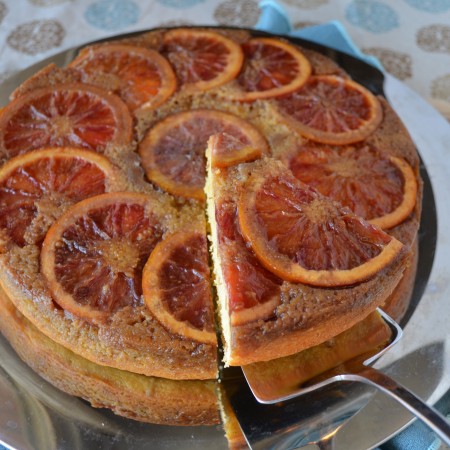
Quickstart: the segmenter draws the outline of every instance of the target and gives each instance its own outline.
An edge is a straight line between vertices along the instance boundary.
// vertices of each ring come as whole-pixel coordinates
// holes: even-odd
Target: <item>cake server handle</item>
[[[384,373],[369,366],[363,366],[365,367],[356,373],[342,375],[342,380],[356,381],[365,383],[375,387],[397,401],[405,407],[425,424],[430,427],[443,442],[450,446],[450,422],[438,411],[430,406],[408,389]]]

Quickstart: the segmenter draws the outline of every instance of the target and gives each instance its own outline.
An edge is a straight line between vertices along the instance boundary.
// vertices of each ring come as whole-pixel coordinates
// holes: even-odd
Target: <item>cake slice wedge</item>
[[[405,267],[406,253],[404,246],[392,236],[365,221],[337,203],[299,182],[281,162],[267,158],[226,168],[216,167],[214,160],[215,146],[220,145],[221,138],[211,137],[208,148],[207,209],[211,232],[211,248],[219,313],[224,345],[224,365],[243,365],[290,355],[328,340],[359,322],[385,302],[401,278]]]

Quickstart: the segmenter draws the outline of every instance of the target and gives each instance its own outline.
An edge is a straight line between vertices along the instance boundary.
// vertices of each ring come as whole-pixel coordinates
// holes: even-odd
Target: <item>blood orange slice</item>
[[[133,112],[138,108],[153,108],[159,106],[172,95],[176,88],[176,77],[168,61],[156,51],[146,48],[128,45],[112,44],[101,44],[103,45],[84,48],[70,66],[81,70],[84,74],[83,81],[87,82],[117,93]]]
[[[128,108],[119,97],[95,87],[75,83],[37,89],[33,90],[14,100],[6,106],[0,117],[0,155],[5,159],[31,150],[48,146],[70,146],[102,152],[108,145],[117,146],[129,144],[132,139],[132,121]]]
[[[244,236],[263,265],[277,275],[286,280],[320,286],[338,286],[349,285],[368,279],[384,268],[396,258],[402,247],[401,243],[381,230],[368,223],[337,203],[321,195],[296,179],[281,166],[266,165],[262,168],[254,171],[243,188],[238,207],[239,223]]]
[[[243,54],[239,45],[221,34],[205,30],[183,29],[169,30],[165,35],[162,50],[174,68],[179,81],[185,90],[204,91],[220,86],[235,78],[241,69],[243,58]]]
[[[284,118],[302,135],[314,141],[328,144],[343,145],[358,142],[369,136],[379,125],[382,119],[382,110],[378,99],[368,90],[359,84],[351,80],[331,75],[311,76],[303,87],[287,96],[277,99],[277,107]]]
[[[407,162],[399,158],[385,155],[380,151],[368,145],[360,146],[347,146],[339,148],[333,148],[323,145],[312,145],[304,145],[289,161],[289,166],[295,177],[305,183],[315,188],[321,193],[338,201],[343,205],[349,207],[355,214],[384,229],[392,228],[406,219],[413,210],[416,202],[417,192],[417,182],[412,168]]]
[[[280,40],[269,38],[254,38],[242,45],[245,57],[243,68],[237,79],[242,91],[233,95],[234,99],[242,101],[253,101],[257,99],[275,97],[289,93],[301,87],[311,74],[311,66],[307,58],[293,46]]]
[[[144,194],[123,192],[102,194],[80,202],[74,205],[51,226],[43,243],[41,255],[41,270],[47,281],[55,301],[65,310],[82,319],[94,323],[106,322],[114,312],[126,307],[134,307],[142,304],[142,270],[150,254],[163,234],[162,219],[156,211],[153,197]]]
[[[149,180],[173,195],[200,200],[204,201],[205,165],[205,154],[209,137],[218,133],[224,133],[228,142],[233,142],[235,147],[250,147],[256,149],[254,155],[268,152],[267,143],[256,128],[248,122],[238,117],[228,113],[212,110],[193,110],[172,115],[157,123],[147,134],[139,146],[139,151],[143,167]],[[239,155],[239,151],[231,153],[230,157],[227,161],[226,151],[222,149],[221,156],[217,158],[224,165],[228,164]]]
[[[17,156],[6,163],[0,170],[0,228],[16,245],[37,244],[41,243],[49,226],[71,205],[85,198],[120,188],[117,177],[116,170],[106,158],[96,153],[77,149],[65,148],[48,148],[43,150],[38,150]]]
[[[263,267],[255,256],[248,248],[237,226],[237,212],[235,203],[222,203],[216,205],[215,217],[222,275],[226,287],[231,324],[236,326],[262,319],[267,319],[272,315],[276,307],[280,302],[280,288],[282,280]]]
[[[246,143],[234,135],[227,133],[221,133],[211,136],[208,142],[208,147],[211,152],[211,163],[213,168],[226,168],[240,163],[253,161],[260,158],[263,154],[267,154],[269,150],[267,143],[261,134],[255,129],[248,129],[247,134],[248,139]]]
[[[143,273],[143,286],[144,298],[147,306],[156,318],[173,333],[204,343],[213,344],[217,343],[214,325],[214,314],[210,282],[210,274],[208,260],[208,252],[206,236],[198,232],[190,232],[186,231],[170,235],[157,244],[146,264]]]

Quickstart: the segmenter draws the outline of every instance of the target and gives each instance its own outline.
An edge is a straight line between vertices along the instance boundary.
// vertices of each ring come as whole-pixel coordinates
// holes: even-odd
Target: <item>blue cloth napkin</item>
[[[337,21],[332,21],[319,25],[307,27],[297,30],[293,29],[286,11],[280,4],[273,0],[262,0],[259,4],[261,12],[255,28],[263,31],[302,38],[338,50],[356,57],[374,66],[383,71],[383,67],[379,60],[373,56],[364,54],[352,40],[341,23]],[[433,432],[420,421],[416,421],[411,425],[382,446],[377,450],[436,450],[440,448],[441,442]],[[436,408],[450,419],[450,391],[437,403]]]
[[[347,53],[361,59],[383,71],[383,66],[376,57],[365,54],[356,46],[340,22],[336,21],[332,21],[319,25],[307,27],[297,30],[293,30],[287,14],[283,7],[274,0],[262,0],[259,4],[261,11],[258,23],[255,26],[257,29],[278,34],[283,34],[301,38]]]

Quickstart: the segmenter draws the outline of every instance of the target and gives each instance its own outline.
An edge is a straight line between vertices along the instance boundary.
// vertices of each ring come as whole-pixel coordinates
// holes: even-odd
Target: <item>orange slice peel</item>
[[[221,133],[211,136],[208,142],[208,147],[211,154],[211,164],[213,168],[226,168],[240,163],[253,161],[260,158],[264,155],[268,155],[269,149],[267,143],[261,134],[254,129],[249,128],[246,133],[251,143],[244,143],[240,140],[232,135],[225,133]]]
[[[126,192],[102,194],[76,203],[50,227],[42,246],[41,257],[41,271],[46,280],[54,301],[66,311],[82,320],[95,324],[106,323],[116,311],[126,307],[139,307],[142,302],[142,270],[151,252],[163,234],[162,218],[153,210],[153,198],[145,194]]]
[[[205,154],[210,136],[219,133],[227,134],[227,140],[237,142],[237,146],[257,149],[251,150],[252,156],[269,150],[264,138],[252,124],[234,115],[220,111],[200,109],[175,114],[167,117],[151,128],[139,146],[139,153],[141,157],[141,162],[148,179],[170,194],[185,198],[190,198],[201,201],[205,200],[204,188],[205,180]],[[224,158],[216,158],[219,164],[226,165],[239,160],[240,150],[220,153]],[[227,155],[231,158],[226,161]]]
[[[277,99],[277,109],[280,114],[299,134],[314,141],[329,144],[340,145],[349,144],[364,140],[378,127],[382,120],[383,116],[381,105],[377,98],[367,89],[361,85],[349,79],[333,75],[322,75],[318,76],[311,76],[301,88],[284,97]]]
[[[322,196],[286,172],[274,173],[264,170],[252,174],[250,181],[245,184],[239,200],[238,209],[239,224],[243,235],[262,264],[273,273],[286,280],[324,287],[335,287],[355,284],[370,278],[389,265],[398,255],[402,248],[402,244],[394,238],[360,218],[338,204]]]
[[[51,146],[69,146],[103,152],[107,146],[120,146],[130,144],[133,137],[133,130],[132,119],[125,103],[118,97],[94,86],[89,86],[78,83],[71,83],[37,89],[28,92],[10,102],[5,108],[0,117],[0,154],[7,158],[35,149]]]
[[[389,229],[398,225],[408,218],[408,217],[414,209],[417,201],[418,186],[417,181],[412,168],[405,160],[392,156],[390,159],[392,163],[396,165],[401,172],[403,177],[403,195],[401,203],[392,211],[380,217],[369,220],[370,223],[383,229]]]
[[[318,190],[322,194],[335,200],[348,207],[356,214],[373,224],[383,229],[390,229],[405,221],[415,207],[418,189],[416,177],[412,168],[404,159],[385,154],[369,144],[350,146],[334,147],[308,142],[293,152],[292,156],[288,157],[288,165],[296,178]]]
[[[296,48],[290,44],[277,39],[261,37],[251,39],[242,45],[245,57],[243,67],[237,79],[240,89],[230,96],[235,100],[246,102],[275,97],[287,94],[301,87],[307,80],[311,73],[311,66],[307,58]]]
[[[177,86],[176,77],[169,62],[155,50],[137,46],[118,44],[102,44],[98,46],[88,47],[80,51],[79,55],[73,60],[69,66],[78,69],[84,74],[83,81],[116,92],[128,106],[130,110],[155,108],[163,103],[173,94]]]
[[[19,155],[5,163],[0,169],[0,228],[4,229],[14,242],[19,245],[40,243],[44,237],[48,227],[67,208],[72,204],[89,197],[109,191],[119,190],[122,186],[116,169],[107,158],[94,152],[78,149],[63,147],[65,148],[48,148],[34,151]]]
[[[165,239],[158,243],[148,259],[143,272],[143,292],[146,305],[156,318],[171,332],[186,338],[212,345],[217,345],[217,339],[214,329],[212,301],[206,236],[196,232],[179,232],[165,237]]]
[[[165,33],[161,52],[167,57],[174,69],[183,90],[188,91],[198,91],[203,92],[222,85],[234,79],[240,71],[244,57],[240,46],[230,39],[216,32],[204,30],[184,29],[175,29]]]

